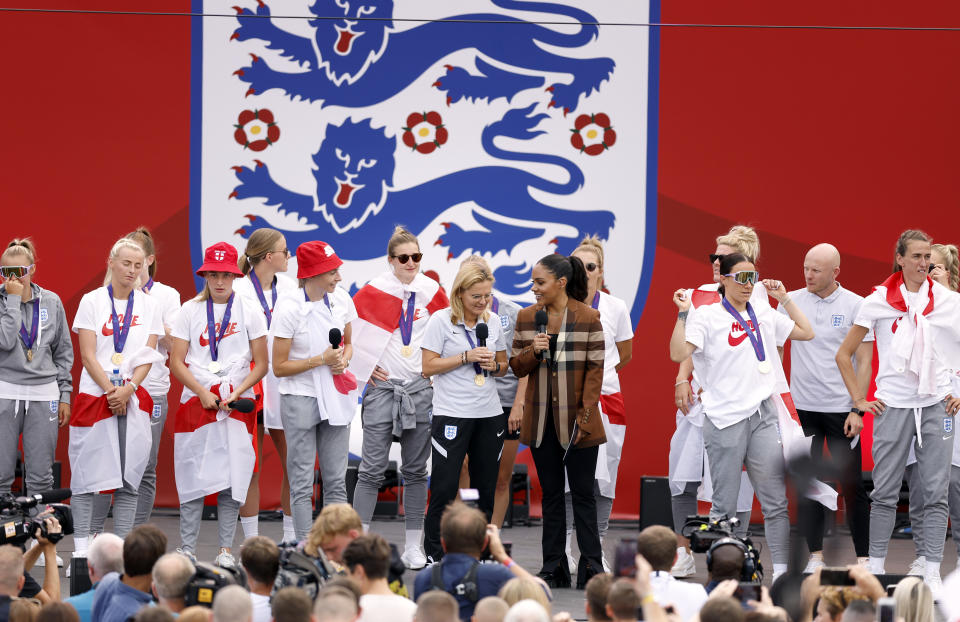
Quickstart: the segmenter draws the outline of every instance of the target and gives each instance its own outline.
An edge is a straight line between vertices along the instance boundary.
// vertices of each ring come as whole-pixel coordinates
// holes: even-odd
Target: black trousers
[[[577,583],[583,583],[592,575],[602,571],[602,552],[597,521],[596,501],[594,495],[595,473],[599,447],[579,448],[571,449],[565,466],[563,462],[564,450],[557,437],[551,417],[546,423],[542,442],[539,447],[530,447],[535,464],[542,491],[542,510],[543,520],[542,547],[543,565],[540,573],[570,578],[565,552],[566,523],[564,493],[565,486],[564,471],[568,478],[571,492],[577,541],[580,548],[580,557]]]
[[[440,522],[444,510],[458,495],[460,474],[465,456],[469,456],[468,466],[471,485],[479,491],[479,507],[490,521],[493,512],[496,486],[505,430],[505,421],[501,414],[477,419],[441,416],[433,416],[431,431],[432,457],[432,469],[430,481],[430,499],[424,526],[424,552],[436,561],[444,557],[440,539]]]
[[[850,445],[851,439],[845,436],[843,429],[848,413],[824,413],[797,409],[804,432],[807,436],[813,435],[810,453],[814,463],[826,466],[818,475],[825,479],[836,479],[838,473],[847,523],[850,529],[857,557],[869,556],[870,499],[865,490],[862,479],[861,444],[852,449]],[[825,509],[821,504],[806,498],[801,498],[798,509],[799,527],[806,540],[810,551],[823,551],[823,540]],[[822,460],[824,440],[830,453],[832,465]]]

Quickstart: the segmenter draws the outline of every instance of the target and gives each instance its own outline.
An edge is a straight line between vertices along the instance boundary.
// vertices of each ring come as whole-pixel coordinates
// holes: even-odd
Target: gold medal
[[[207,367],[210,372],[214,374],[218,374],[221,370],[221,364],[217,361],[211,361]]]
[[[122,353],[116,352],[111,356],[111,361],[114,365],[118,365],[122,364],[123,361],[123,357]]]
[[[33,353],[32,349],[27,349],[26,352],[26,358],[28,362],[31,362],[33,358]]]
[[[481,374],[476,374],[474,381],[477,386],[482,386],[484,385],[486,380],[485,377]]]
[[[401,356],[409,358],[413,353],[413,348],[409,345],[403,345],[400,350]]]

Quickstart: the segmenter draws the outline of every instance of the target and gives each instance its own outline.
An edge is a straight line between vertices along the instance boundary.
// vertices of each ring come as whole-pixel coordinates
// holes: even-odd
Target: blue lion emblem
[[[447,231],[437,243],[449,248],[450,257],[468,250],[481,253],[512,249],[519,243],[541,237],[550,223],[564,224],[575,233],[551,240],[563,254],[571,252],[583,235],[593,232],[606,239],[616,220],[613,212],[569,210],[548,205],[532,197],[531,190],[557,195],[569,195],[581,188],[585,179],[579,167],[564,157],[507,151],[493,144],[496,136],[528,141],[543,133],[535,128],[547,115],[543,113],[533,114],[536,103],[526,108],[509,110],[503,118],[485,127],[480,138],[486,153],[501,160],[546,164],[561,167],[566,173],[566,181],[560,184],[519,168],[500,165],[480,166],[444,175],[413,187],[400,189],[393,187],[396,138],[373,126],[369,119],[327,126],[325,136],[312,159],[316,191],[314,195],[298,194],[279,185],[272,177],[268,166],[257,159],[252,167],[233,166],[239,183],[229,197],[239,199],[258,198],[281,213],[294,214],[307,228],[299,231],[272,224],[263,217],[246,216],[250,222],[237,231],[246,238],[256,229],[268,227],[282,230],[291,249],[310,239],[335,240],[343,260],[363,260],[380,256],[382,251],[370,249],[370,240],[388,239],[396,222],[404,222],[416,235],[448,209],[465,203],[475,205],[472,216],[487,231],[468,231],[452,223],[443,223]],[[522,291],[530,273],[521,266],[506,266],[497,270],[498,289]],[[527,227],[499,222],[478,212],[476,207],[501,216],[522,215],[522,219],[545,224]]]
[[[502,96],[508,100],[523,90],[545,87],[545,77],[528,74],[532,72],[573,74],[570,84],[555,83],[544,89],[552,94],[548,105],[568,112],[575,110],[581,99],[594,91],[612,75],[615,64],[611,58],[569,58],[548,51],[548,47],[579,48],[598,36],[597,19],[583,10],[550,3],[513,0],[491,0],[492,4],[502,9],[540,12],[566,17],[579,24],[579,30],[569,34],[503,14],[476,13],[453,16],[441,22],[428,22],[400,32],[392,32],[393,0],[316,0],[309,11],[318,18],[309,21],[314,30],[313,40],[286,31],[273,24],[269,7],[260,0],[255,12],[237,7],[239,24],[230,39],[266,41],[266,47],[297,63],[302,71],[293,73],[275,70],[266,61],[251,53],[252,62],[234,72],[243,82],[249,83],[248,96],[280,88],[288,98],[320,102],[322,106],[365,107],[387,100],[411,84],[439,60],[458,50],[476,50],[476,76],[462,68],[446,65],[446,74],[438,77],[432,85],[445,93],[448,105],[462,99],[494,101]],[[481,59],[479,55],[527,71],[527,76],[500,69]]]

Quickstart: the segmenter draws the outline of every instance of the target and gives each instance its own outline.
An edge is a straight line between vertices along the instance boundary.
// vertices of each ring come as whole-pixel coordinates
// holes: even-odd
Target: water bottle
[[[112,372],[108,376],[110,381],[112,385],[117,386],[123,386],[124,382],[120,372],[119,368],[114,368]]]

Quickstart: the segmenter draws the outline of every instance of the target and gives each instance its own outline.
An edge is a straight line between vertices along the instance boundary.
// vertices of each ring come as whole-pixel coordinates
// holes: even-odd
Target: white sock
[[[572,530],[568,530],[566,534],[565,545],[565,551],[568,556],[572,555]]]
[[[926,560],[925,556],[921,555],[916,558],[916,560],[919,562],[926,564]]]
[[[85,557],[88,549],[88,538],[74,538],[74,544],[75,548],[74,557]]]
[[[420,547],[422,535],[422,529],[418,530],[413,530],[407,529],[405,532],[405,549],[409,549],[414,548],[419,549]]]
[[[869,559],[869,568],[872,574],[885,574],[885,557],[877,557],[871,556]]]
[[[283,541],[292,541],[296,539],[293,517],[283,513]]]
[[[816,560],[823,561],[823,554],[822,550],[817,552],[811,552],[810,555],[810,559],[812,560]]]
[[[365,534],[370,532],[370,524],[368,523],[363,523],[362,526],[363,531]]]
[[[240,516],[240,520],[241,526],[244,533],[244,538],[247,539],[259,535],[258,515],[247,517]]]
[[[776,577],[787,572],[788,570],[788,564],[778,563],[773,563],[773,576]]]

